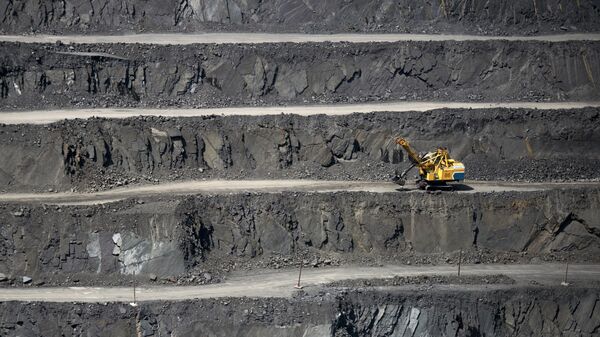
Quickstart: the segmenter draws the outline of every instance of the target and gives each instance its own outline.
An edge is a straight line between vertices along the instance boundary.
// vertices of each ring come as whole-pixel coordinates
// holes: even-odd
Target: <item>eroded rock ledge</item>
[[[339,0],[317,1],[285,0],[281,1],[231,0],[174,0],[126,1],[115,0],[99,1],[66,0],[62,1],[20,0],[7,2],[0,7],[0,32],[23,33],[33,32],[52,33],[86,33],[136,31],[141,32],[194,31],[341,32],[402,32],[423,33],[450,32],[480,34],[532,34],[556,32],[597,31],[600,26],[598,5],[593,0],[565,1],[555,0],[519,1],[501,0],[490,2],[457,1],[427,2],[416,4],[412,1],[358,0],[349,1]]]
[[[329,289],[328,293],[303,295],[290,299],[230,299],[140,303],[139,307],[133,308],[126,304],[113,303],[97,304],[0,302],[0,314],[4,318],[0,333],[7,336],[37,336],[41,334],[56,335],[77,333],[104,336],[157,336],[180,335],[241,336],[312,336],[316,337],[363,336],[472,336],[594,336],[600,327],[600,310],[598,290],[575,288],[523,288],[507,290],[441,291],[434,288],[427,291],[414,290],[342,292]]]
[[[600,77],[600,42],[572,41],[568,42],[446,41],[431,42],[368,43],[364,44],[332,43],[234,45],[192,45],[184,46],[120,44],[59,45],[0,43],[0,110],[62,107],[126,107],[268,105],[283,103],[330,103],[385,100],[487,101],[596,100],[600,98],[597,84]]]
[[[409,139],[418,151],[430,151],[439,146],[448,147],[452,156],[466,163],[468,179],[528,181],[600,179],[600,147],[600,129],[599,108],[546,111],[519,109],[461,110],[444,109],[426,112],[380,113],[339,116],[289,116],[174,118],[144,117],[121,120],[94,119],[83,121],[74,120],[55,123],[47,126],[23,125],[0,125],[0,152],[4,155],[0,165],[0,187],[5,190],[37,191],[77,189],[91,191],[140,182],[209,178],[258,179],[295,178],[345,180],[389,180],[396,169],[403,169],[410,164],[403,151],[394,142],[394,137],[401,135]]]
[[[462,194],[458,193],[427,194],[418,192],[376,193],[359,192],[327,193],[239,194],[152,199],[143,202],[131,200],[96,206],[60,206],[2,205],[0,241],[0,270],[19,285],[21,276],[34,277],[35,282],[44,279],[69,283],[68,277],[81,279],[84,284],[89,277],[98,285],[127,282],[123,277],[135,273],[147,281],[151,274],[162,279],[200,273],[207,271],[219,275],[243,266],[292,266],[296,261],[296,253],[300,251],[316,258],[317,263],[332,263],[386,261],[393,263],[447,263],[462,248],[464,263],[557,260],[597,262],[600,255],[599,189],[583,189],[559,189],[546,191]]]

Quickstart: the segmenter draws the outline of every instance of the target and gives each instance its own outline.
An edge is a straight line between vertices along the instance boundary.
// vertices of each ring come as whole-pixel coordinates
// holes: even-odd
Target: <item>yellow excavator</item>
[[[447,148],[439,147],[433,152],[429,152],[423,155],[418,154],[411,146],[409,142],[404,138],[398,137],[394,141],[401,146],[407,153],[412,165],[400,174],[397,173],[393,179],[394,182],[402,186],[406,184],[406,175],[413,167],[418,167],[419,171],[419,178],[416,182],[418,188],[427,190],[434,189],[438,189],[449,190],[454,188],[446,183],[451,182],[457,182],[465,179],[465,168],[464,164],[454,159],[450,158]]]

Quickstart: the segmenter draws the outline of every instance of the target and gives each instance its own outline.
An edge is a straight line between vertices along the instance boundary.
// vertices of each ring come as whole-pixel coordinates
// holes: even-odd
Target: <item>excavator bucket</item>
[[[396,170],[394,177],[392,178],[392,182],[401,186],[404,186],[406,183],[405,174],[401,173],[400,173],[397,171]]]

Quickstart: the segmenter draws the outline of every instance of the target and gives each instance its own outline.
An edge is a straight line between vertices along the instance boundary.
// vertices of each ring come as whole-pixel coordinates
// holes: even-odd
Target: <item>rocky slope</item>
[[[191,106],[271,105],[281,103],[328,103],[381,100],[417,100],[458,101],[481,100],[489,101],[536,100],[600,100],[598,85],[600,77],[600,42],[564,42],[558,43],[487,41],[410,42],[367,44],[328,43],[285,44],[164,46],[127,44],[59,45],[0,43],[0,110],[61,107],[85,107],[128,106],[132,107]]]
[[[125,201],[95,206],[45,206],[6,204],[1,206],[0,253],[0,271],[9,277],[9,282],[19,285],[22,276],[34,277],[34,282],[41,281],[62,284],[80,281],[84,283],[124,283],[133,272],[147,281],[152,276],[167,279],[192,274],[201,276],[193,282],[205,282],[204,271],[218,275],[234,269],[261,265],[271,267],[293,265],[297,251],[315,259],[315,263],[389,261],[394,263],[449,262],[460,249],[465,250],[463,262],[506,262],[536,259],[597,262],[600,255],[599,189],[557,189],[552,191],[460,194],[456,193],[428,194],[420,192],[388,193],[383,194],[360,192],[330,193],[236,194]]]
[[[578,288],[522,288],[507,290],[496,290],[492,288],[469,291],[435,291],[410,289],[406,290],[348,292],[330,290],[326,293],[301,295],[291,299],[232,299],[145,303],[135,308],[119,303],[98,304],[12,303],[8,302],[0,303],[0,316],[4,318],[0,331],[3,336],[75,335],[118,336],[180,336],[193,335],[224,336],[312,336],[316,337],[365,336],[518,336],[595,336],[600,328],[600,315],[599,294],[597,290]]]
[[[583,31],[597,31],[600,27],[600,10],[597,2],[593,0],[566,1],[558,0],[517,1],[501,0],[488,2],[461,0],[451,0],[415,3],[409,0],[394,1],[384,0],[330,0],[326,1],[306,0],[170,0],[122,1],[118,0],[100,1],[65,0],[59,1],[19,0],[7,2],[0,7],[0,32],[21,34],[30,32],[55,33],[86,33],[136,31],[235,31],[348,32],[464,32],[478,34],[528,34]]]
[[[176,118],[143,117],[121,120],[94,119],[83,121],[72,120],[46,125],[0,125],[0,152],[4,154],[0,166],[1,190],[67,190],[74,187],[84,191],[103,189],[128,183],[223,177],[228,178],[257,178],[262,179],[285,178],[367,179],[388,180],[396,169],[403,169],[409,165],[405,152],[394,143],[394,136],[407,137],[418,151],[430,151],[439,146],[448,147],[452,156],[466,163],[468,179],[545,181],[558,180],[598,179],[600,156],[600,116],[597,107],[574,110],[451,110],[447,109],[425,112],[359,114],[343,116],[288,116]]]

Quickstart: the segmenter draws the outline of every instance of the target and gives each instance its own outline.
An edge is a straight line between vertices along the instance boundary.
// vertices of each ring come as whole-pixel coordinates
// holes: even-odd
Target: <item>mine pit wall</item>
[[[4,154],[0,166],[0,182],[4,190],[30,191],[65,190],[75,187],[85,191],[108,188],[130,181],[218,178],[247,178],[270,179],[278,178],[383,180],[388,182],[395,170],[407,168],[409,161],[402,149],[394,143],[394,136],[405,136],[418,151],[432,151],[438,146],[448,147],[452,157],[465,162],[467,179],[537,181],[599,179],[600,151],[600,113],[598,107],[572,110],[521,110],[502,109],[480,110],[441,110],[422,112],[360,114],[344,116],[288,116],[177,118],[144,117],[121,120],[94,119],[83,121],[65,121],[47,125],[0,125],[0,153]]]
[[[600,27],[600,9],[594,0],[569,1],[553,0],[519,1],[502,0],[490,2],[461,1],[425,2],[416,5],[410,0],[394,1],[376,0],[346,1],[340,0],[318,1],[285,0],[281,1],[211,0],[155,0],[145,1],[95,0],[89,1],[71,0],[51,2],[36,0],[11,1],[0,7],[0,32],[21,34],[30,32],[47,33],[84,33],[134,31],[140,32],[191,31],[264,31],[279,32],[283,31],[304,32],[465,32],[477,34],[531,34],[553,32],[597,31]]]
[[[99,206],[32,206],[2,205],[1,253],[0,271],[15,278],[25,275],[43,279],[48,276],[95,275],[109,279],[118,275],[156,275],[160,277],[176,276],[196,267],[224,266],[226,261],[243,261],[272,256],[293,257],[297,250],[313,252],[326,258],[333,254],[343,261],[355,255],[380,260],[400,261],[407,254],[429,255],[451,253],[460,250],[481,250],[501,255],[526,253],[529,258],[537,257],[551,260],[557,257],[580,262],[597,262],[600,255],[600,214],[597,206],[600,202],[600,189],[568,189],[537,192],[465,194],[447,193],[436,195],[421,193],[316,193],[251,194],[200,196],[142,203],[131,200]]]
[[[342,43],[269,44],[251,45],[194,45],[182,46],[119,44],[64,45],[0,43],[0,109],[6,110],[60,107],[162,107],[230,106],[236,104],[265,105],[281,104],[330,103],[382,100],[492,101],[583,100],[599,100],[598,83],[600,76],[600,42],[573,41],[556,43],[491,41],[445,41],[354,44]]]
[[[177,202],[161,202],[160,207],[146,208],[142,205],[117,210],[110,207],[71,207],[47,206],[21,209],[17,207],[6,215],[14,219],[11,225],[2,228],[1,263],[2,269],[19,270],[23,274],[29,273],[50,275],[58,271],[67,275],[88,274],[100,276],[141,273],[142,266],[162,276],[182,274],[185,270],[185,262],[174,234],[179,219],[174,215]]]
[[[597,290],[576,288],[546,289],[516,289],[506,290],[466,291],[365,291],[340,294],[333,291],[317,297],[308,296],[291,299],[230,299],[140,303],[137,309],[123,303],[93,304],[0,302],[0,316],[4,319],[0,331],[3,336],[23,336],[85,334],[97,336],[185,336],[189,335],[230,336],[288,336],[293,337],[374,336],[561,336],[594,336],[600,327],[600,295]]]

